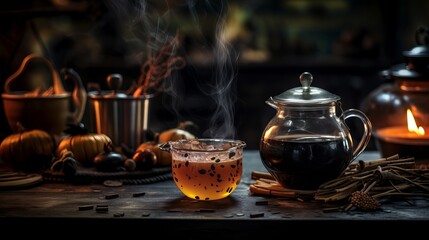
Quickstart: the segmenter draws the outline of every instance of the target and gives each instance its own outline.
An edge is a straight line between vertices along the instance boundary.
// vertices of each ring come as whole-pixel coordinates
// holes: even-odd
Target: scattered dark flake
[[[105,195],[105,199],[114,199],[119,197],[119,194],[115,193],[113,194],[109,194]]]
[[[217,179],[217,182],[222,182],[222,179]]]
[[[211,166],[211,170],[215,170],[215,164],[212,164]]]
[[[184,157],[188,157],[189,155],[190,154],[186,153],[185,152]]]
[[[189,165],[189,161],[186,161],[185,163],[185,167],[188,167]]]
[[[211,182],[211,186],[214,186],[213,182],[212,184]]]
[[[177,167],[178,168],[182,167],[181,166],[181,163],[179,163]]]
[[[205,200],[210,200],[210,198],[206,197]]]
[[[207,190],[207,188],[208,187],[204,186],[204,189]]]
[[[217,178],[221,178],[221,175],[219,174],[217,174]]]
[[[179,181],[177,177],[174,178],[177,183]]]
[[[264,213],[252,213],[251,215],[250,213],[250,218],[255,218],[264,217]]]
[[[235,165],[231,165],[231,168],[235,168],[237,166]]]
[[[140,197],[145,195],[147,193],[143,192],[139,192],[137,193],[133,193],[132,196],[135,197]]]
[[[92,205],[81,205],[83,206],[79,206],[78,209],[80,211],[91,210],[95,207]]]
[[[221,168],[224,168],[224,165],[220,165]]]
[[[258,205],[268,205],[268,201],[264,200],[262,201],[256,201],[255,204]]]
[[[112,216],[117,217],[123,217],[126,215],[122,212],[120,213],[116,213]]]
[[[195,199],[199,200],[201,198],[199,196],[195,196]]]
[[[112,180],[105,180],[103,183],[103,185],[111,187],[118,187],[123,185],[124,184],[120,181]]]
[[[236,213],[235,215],[240,217],[246,215],[243,213]]]
[[[235,152],[231,152],[230,151],[229,156],[230,159],[235,156]]]
[[[232,218],[235,216],[231,214],[226,214],[228,215],[224,215],[224,218]]]
[[[168,212],[184,212],[181,210],[173,209],[169,209],[171,210],[168,210]]]
[[[188,180],[192,179],[191,178],[191,176],[188,176]]]
[[[229,192],[230,188],[229,186],[226,190],[226,192]],[[232,188],[231,189],[232,191]]]
[[[204,174],[206,173],[206,170],[204,169],[200,169],[198,172],[203,175]]]
[[[213,173],[209,173],[211,174],[209,175],[213,177],[215,175]]]
[[[211,160],[215,160],[216,158],[215,157],[211,157]]]
[[[200,209],[196,211],[199,212],[210,212],[211,213],[216,211],[213,209]]]
[[[146,212],[142,214],[142,217],[148,217],[152,214],[150,213],[148,213]]]
[[[217,163],[221,161],[220,159],[216,159],[215,162]]]
[[[97,206],[95,210],[97,210],[95,211],[101,213],[104,212],[108,212],[109,209],[108,206]]]

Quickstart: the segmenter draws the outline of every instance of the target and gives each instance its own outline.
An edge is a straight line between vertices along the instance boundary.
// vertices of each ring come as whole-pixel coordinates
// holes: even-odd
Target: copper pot
[[[62,69],[61,74],[66,79],[70,78],[74,81],[75,85],[73,92],[73,98],[71,93],[65,91],[59,75],[50,61],[43,57],[31,54],[23,60],[19,69],[6,80],[4,89],[6,90],[2,95],[5,113],[9,125],[13,131],[18,130],[18,122],[27,129],[40,129],[52,134],[60,135],[65,129],[68,122],[80,122],[82,118],[86,102],[86,93],[79,75],[72,69]],[[28,63],[33,60],[40,60],[48,66],[51,71],[53,84],[50,94],[36,94],[25,91],[11,91],[10,88],[12,83],[25,71]],[[73,100],[74,110],[71,110],[70,103],[71,97]]]

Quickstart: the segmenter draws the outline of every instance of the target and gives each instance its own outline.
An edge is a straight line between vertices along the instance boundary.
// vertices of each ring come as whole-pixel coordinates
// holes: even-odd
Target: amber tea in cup
[[[236,188],[239,185],[242,175],[243,148],[247,145],[242,141],[238,140],[216,139],[196,139],[194,140],[180,140],[169,143],[172,156],[172,173],[174,181],[177,186],[183,194],[190,198],[200,200],[215,200],[224,198],[230,195]]]

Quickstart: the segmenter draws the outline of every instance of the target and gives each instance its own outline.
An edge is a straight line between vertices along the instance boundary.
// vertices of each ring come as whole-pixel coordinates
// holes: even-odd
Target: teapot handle
[[[10,93],[10,86],[14,80],[18,78],[19,74],[20,76],[26,68],[29,62],[32,60],[38,59],[43,61],[47,64],[50,69],[52,74],[54,95],[55,94],[60,94],[65,93],[65,91],[61,82],[59,75],[52,64],[49,60],[41,56],[34,54],[28,54],[23,60],[18,70],[6,79],[4,87],[4,91],[7,93]]]
[[[349,109],[345,111],[344,111],[341,116],[340,118],[342,118],[345,120],[351,117],[356,117],[358,118],[362,121],[363,125],[363,131],[364,129],[363,135],[356,148],[354,149],[352,159],[350,163],[354,161],[356,158],[358,156],[364,151],[370,140],[371,139],[372,125],[370,121],[366,115],[361,111],[356,109]]]
[[[62,68],[61,70],[61,74],[64,80],[66,81],[71,78],[73,80],[74,84],[74,88],[72,93],[72,97],[74,105],[74,112],[69,113],[69,120],[73,122],[75,124],[80,123],[83,117],[84,112],[87,99],[87,94],[82,82],[82,81],[79,75],[74,69],[70,68]]]

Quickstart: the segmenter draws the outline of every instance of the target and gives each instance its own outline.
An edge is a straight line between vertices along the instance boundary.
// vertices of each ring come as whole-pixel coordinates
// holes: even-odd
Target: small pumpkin
[[[92,166],[94,158],[100,153],[104,152],[104,146],[112,142],[108,136],[104,134],[86,133],[86,129],[82,129],[74,130],[71,135],[61,139],[58,145],[57,150],[58,156],[63,150],[67,149],[73,153],[75,160],[79,162],[85,166]]]
[[[189,132],[188,131],[176,128],[177,129],[170,129],[162,132],[159,136],[159,142],[164,143],[168,142],[169,141],[174,141],[182,139],[195,139],[195,136]]]
[[[171,153],[170,152],[161,150],[160,147],[163,143],[158,143],[154,141],[149,141],[143,143],[139,145],[136,151],[136,153],[146,151],[148,150],[154,153],[156,157],[156,161],[154,161],[154,165],[157,166],[167,166],[171,165],[172,159]]]
[[[26,131],[24,128],[20,127],[17,133],[11,134],[2,141],[0,147],[0,158],[7,163],[11,163],[15,167],[24,170],[32,171],[42,169],[40,168],[48,167],[53,156],[54,148],[54,140],[50,134],[42,130],[36,129]]]
[[[157,161],[157,157],[154,151],[147,149],[142,150],[136,151],[132,158],[136,165],[136,169],[139,170],[148,170],[152,169],[152,167],[156,165]]]
[[[111,142],[108,142],[110,143],[104,145],[104,151],[96,155],[94,159],[94,164],[97,170],[104,172],[113,172],[118,171],[122,168],[124,168],[125,157],[123,156],[119,153],[113,151],[111,144]]]

